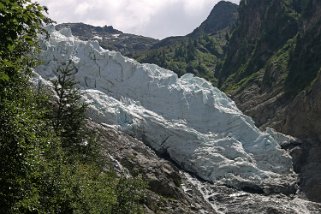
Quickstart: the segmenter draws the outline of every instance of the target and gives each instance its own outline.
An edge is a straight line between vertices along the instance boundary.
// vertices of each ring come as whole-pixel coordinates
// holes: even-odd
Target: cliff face
[[[296,35],[298,29],[297,14],[289,5],[288,1],[282,0],[262,1],[248,0],[246,1],[241,1],[239,8],[239,18],[238,23],[230,40],[227,49],[227,53],[226,62],[218,76],[223,87],[231,83],[236,83],[247,76],[252,74],[263,68],[267,60],[291,38]]]
[[[239,20],[226,50],[225,62],[217,75],[220,81],[221,88],[231,94],[240,108],[254,118],[257,125],[262,127],[271,126],[279,130],[298,137],[311,136],[319,136],[314,128],[307,130],[304,126],[313,127],[317,126],[314,121],[307,118],[301,123],[291,127],[288,124],[298,119],[292,116],[286,112],[293,112],[288,109],[298,109],[292,106],[304,105],[305,109],[301,108],[303,115],[309,115],[312,108],[314,112],[317,107],[308,107],[307,101],[301,101],[303,96],[307,100],[311,91],[316,88],[317,78],[321,65],[321,44],[320,23],[321,19],[320,2],[312,0],[306,1],[257,1],[247,0],[240,3]],[[313,96],[316,100],[317,92]]]
[[[269,126],[277,130],[299,138],[303,140],[303,144],[293,150],[293,156],[302,156],[296,167],[301,176],[301,190],[310,200],[321,201],[320,193],[321,159],[321,151],[320,147],[321,135],[321,79],[320,75],[321,65],[321,2],[316,0],[296,1],[298,0],[264,1],[244,0],[240,2],[239,20],[227,47],[225,62],[217,74],[222,89],[229,93],[236,102],[238,107],[253,118],[256,124],[262,128]]]
[[[297,94],[289,106],[286,116],[286,123],[283,128],[286,132],[295,134],[300,137],[312,137],[321,141],[321,125],[320,121],[321,109],[321,80],[320,76],[321,64],[321,2],[316,0],[311,0],[307,6],[303,14],[301,30],[298,35],[297,42],[291,58],[289,62],[289,71],[285,86],[287,91],[292,94]]]

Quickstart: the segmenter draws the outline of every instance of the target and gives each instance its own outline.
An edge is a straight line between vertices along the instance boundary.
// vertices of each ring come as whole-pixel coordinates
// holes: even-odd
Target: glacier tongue
[[[191,172],[208,181],[218,182],[237,187],[247,184],[258,186],[263,189],[268,185],[273,186],[296,182],[296,176],[292,168],[292,161],[289,155],[280,148],[280,140],[285,141],[290,140],[289,136],[275,137],[272,131],[262,133],[255,125],[251,118],[245,116],[225,94],[203,79],[187,74],[179,78],[173,72],[151,64],[141,64],[131,59],[124,57],[119,53],[102,49],[96,41],[82,41],[72,36],[69,28],[56,31],[51,25],[48,29],[50,36],[49,40],[42,38],[42,50],[40,57],[43,62],[36,70],[44,79],[50,79],[55,77],[57,68],[66,61],[72,60],[77,69],[75,77],[84,93],[84,99],[89,105],[89,116],[97,122],[113,125],[126,132],[142,140],[160,153],[166,154],[184,169]]]

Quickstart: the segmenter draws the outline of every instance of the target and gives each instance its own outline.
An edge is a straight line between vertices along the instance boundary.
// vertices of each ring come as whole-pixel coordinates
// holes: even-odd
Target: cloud
[[[158,38],[162,38],[170,36],[183,35],[188,34],[205,20],[213,7],[219,0],[133,0],[43,0],[39,2],[49,8],[49,16],[58,23],[69,22],[83,22],[88,24],[100,26],[111,25],[115,28],[124,32],[131,33]],[[240,0],[230,0],[236,4]]]

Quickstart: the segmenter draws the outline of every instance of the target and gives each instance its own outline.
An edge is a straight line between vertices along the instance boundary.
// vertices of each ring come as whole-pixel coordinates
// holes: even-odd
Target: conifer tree
[[[58,97],[55,102],[55,107],[53,117],[53,126],[55,130],[61,137],[63,147],[69,149],[75,149],[79,148],[84,144],[86,144],[85,117],[86,106],[81,100],[81,93],[77,87],[77,83],[74,78],[77,69],[72,61],[68,61],[65,65],[60,66],[57,70],[57,79],[53,81],[54,89]]]

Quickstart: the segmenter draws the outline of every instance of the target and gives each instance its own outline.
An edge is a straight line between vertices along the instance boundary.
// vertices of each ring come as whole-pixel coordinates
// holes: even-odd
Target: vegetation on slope
[[[215,6],[206,20],[189,35],[180,37],[173,37],[167,38],[154,45],[151,49],[135,55],[134,56],[138,61],[146,63],[153,63],[173,71],[180,76],[186,73],[191,73],[204,78],[210,81],[215,85],[217,85],[217,80],[214,75],[217,65],[221,63],[224,58],[224,49],[230,33],[230,30],[237,18],[237,5],[229,2],[221,1]]]
[[[285,86],[288,93],[295,94],[311,86],[314,80],[316,79],[318,74],[321,70],[321,30],[321,17],[320,12],[321,6],[319,2],[314,0],[304,1],[296,3],[297,7],[301,8],[302,12],[302,30],[298,34],[296,44],[291,56],[289,63],[289,73],[286,82]]]
[[[226,41],[225,37],[228,33],[227,31],[223,31],[213,36],[208,35],[204,33],[200,34],[196,38],[184,37],[176,38],[175,42],[173,42],[168,45],[166,44],[154,49],[147,51],[135,56],[138,61],[145,63],[152,63],[168,69],[173,71],[180,76],[186,73],[192,73],[198,76],[203,77],[210,81],[214,84],[216,84],[216,80],[214,77],[214,73],[216,65],[223,59],[223,48]]]
[[[317,4],[314,0],[299,1],[295,0],[269,1],[260,2],[252,0],[244,0],[240,2],[239,13],[240,13],[238,22],[228,43],[226,50],[226,56],[223,65],[217,73],[219,81],[219,85],[222,89],[231,92],[239,90],[241,83],[250,77],[258,73],[264,73],[260,77],[264,76],[264,79],[257,79],[264,88],[268,80],[270,85],[281,86],[286,93],[294,95],[308,87],[315,78],[321,66],[320,61],[320,43],[320,19],[317,10]],[[272,76],[271,69],[283,74],[276,79]],[[283,60],[279,60],[282,56],[286,56]],[[249,83],[245,87],[249,87]]]
[[[225,88],[241,81],[264,67],[266,63],[278,50],[284,46],[287,41],[295,36],[298,30],[298,20],[299,14],[290,6],[290,1],[284,0],[281,1],[277,0],[260,2],[262,1],[246,0],[240,1],[239,14],[239,20],[227,47],[225,63],[223,65],[218,75],[221,87]]]

